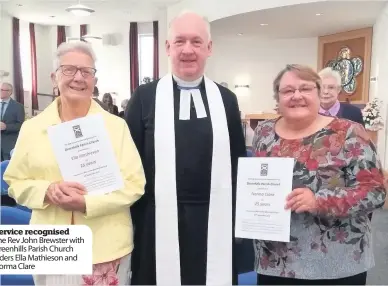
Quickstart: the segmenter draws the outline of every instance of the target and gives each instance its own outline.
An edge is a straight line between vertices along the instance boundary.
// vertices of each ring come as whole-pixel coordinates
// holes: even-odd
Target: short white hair
[[[129,101],[129,99],[124,99],[121,103],[122,110],[123,109],[125,109]]]
[[[334,78],[336,81],[338,86],[342,86],[342,79],[340,74],[338,71],[334,70],[330,67],[327,67],[323,69],[318,73],[321,79],[322,79],[330,77]]]
[[[61,57],[70,52],[72,52],[77,51],[85,54],[91,57],[94,64],[96,61],[96,57],[92,47],[89,43],[82,41],[76,41],[74,42],[69,42],[60,44],[56,51],[54,67],[55,70],[59,68],[60,64],[60,61]]]
[[[171,31],[174,21],[184,16],[189,14],[193,14],[198,16],[203,19],[203,20],[205,23],[209,42],[211,39],[211,31],[210,24],[209,20],[205,17],[195,12],[188,10],[183,10],[175,17],[170,21],[169,26],[168,32],[168,36],[169,40],[171,36]]]
[[[6,85],[10,88],[11,88],[12,91],[13,89],[13,85],[11,83],[7,82],[0,82],[0,86],[5,85]]]

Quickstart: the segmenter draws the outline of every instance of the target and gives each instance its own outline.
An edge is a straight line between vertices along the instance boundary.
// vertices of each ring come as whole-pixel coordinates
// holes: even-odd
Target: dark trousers
[[[258,274],[258,285],[316,285],[366,285],[367,271],[362,273],[348,277],[336,279],[332,279],[310,280],[300,279],[280,277],[274,276],[270,276]]]
[[[12,207],[16,206],[16,201],[12,198],[7,195],[1,195],[0,201],[0,205],[3,206],[7,206]]]
[[[5,152],[2,148],[1,150],[1,161],[10,160],[10,153],[8,152],[9,153]]]

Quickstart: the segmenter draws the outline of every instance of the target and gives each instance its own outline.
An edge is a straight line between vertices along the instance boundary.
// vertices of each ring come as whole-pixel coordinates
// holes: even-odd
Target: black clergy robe
[[[174,101],[176,164],[176,182],[178,210],[178,223],[181,277],[182,285],[206,285],[207,236],[212,158],[212,126],[204,82],[203,80],[200,88],[202,99],[206,110],[207,118],[197,118],[193,102],[191,102],[191,120],[179,120],[180,92],[175,81],[173,81]],[[154,193],[155,171],[155,146],[154,138],[156,89],[158,81],[139,86],[132,96],[128,104],[125,114],[125,119],[129,127],[131,134],[141,156],[146,177],[145,195],[130,208],[134,227],[134,250],[132,254],[132,285],[156,285],[155,234],[155,198]],[[234,228],[237,169],[238,157],[246,157],[246,151],[239,109],[235,94],[226,88],[218,85],[225,108],[229,133],[231,155],[233,202],[232,210],[233,214],[233,230],[230,234],[233,238],[233,249],[234,251]],[[235,263],[235,255],[233,251],[233,284],[237,284],[237,271]]]

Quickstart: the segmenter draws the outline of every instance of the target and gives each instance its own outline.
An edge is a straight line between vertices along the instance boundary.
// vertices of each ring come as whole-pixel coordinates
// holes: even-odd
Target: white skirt
[[[119,259],[109,262],[93,265],[93,274],[89,275],[34,275],[34,282],[36,286],[42,285],[47,286],[57,286],[55,285],[71,286],[101,285],[105,286],[110,285],[130,285],[131,267],[131,253]]]

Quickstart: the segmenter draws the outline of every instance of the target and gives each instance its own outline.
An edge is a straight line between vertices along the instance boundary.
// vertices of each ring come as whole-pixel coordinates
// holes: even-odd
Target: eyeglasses
[[[94,78],[97,70],[95,68],[87,67],[79,67],[71,65],[62,65],[56,70],[61,70],[62,74],[63,74],[66,76],[75,76],[78,71],[80,71],[83,77],[86,78]]]
[[[279,90],[279,94],[285,97],[293,96],[297,90],[300,94],[303,95],[307,96],[312,94],[313,92],[317,87],[315,86],[301,86],[301,87],[294,89],[296,88],[287,87]]]
[[[9,89],[1,89],[1,91],[12,91]]]

